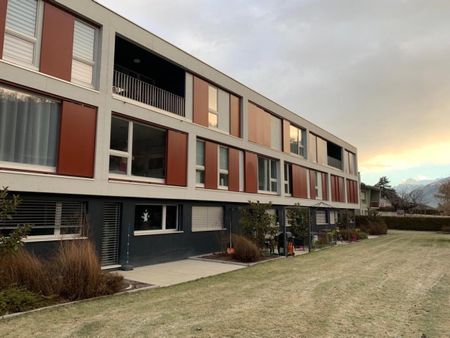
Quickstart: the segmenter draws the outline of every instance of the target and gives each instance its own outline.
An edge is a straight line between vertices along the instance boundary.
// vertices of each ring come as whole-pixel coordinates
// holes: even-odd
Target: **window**
[[[203,206],[192,206],[192,232],[201,231],[205,231],[222,230],[224,227],[224,212],[223,207]]]
[[[292,165],[288,163],[285,163],[284,166],[284,179],[285,195],[286,195],[290,196],[292,193]]]
[[[219,187],[226,188],[228,187],[228,177],[229,159],[228,148],[221,146],[219,146]]]
[[[45,97],[32,94],[1,86],[0,87],[0,162],[17,163],[43,167],[42,170],[52,170],[56,167],[57,155],[57,148],[59,136],[60,103]]]
[[[318,172],[315,172],[315,191],[316,199],[320,200],[323,198],[322,195],[322,173]]]
[[[150,178],[159,182],[163,181],[165,177],[166,143],[166,130],[143,124],[126,120],[116,117],[112,117],[111,126],[110,151],[110,161],[109,170],[110,174],[124,175]]]
[[[205,142],[203,141],[197,140],[196,147],[196,184],[200,186],[204,186],[205,180]]]
[[[306,131],[303,129],[298,128],[292,125],[290,127],[290,152],[299,155],[303,157],[305,157],[306,153],[305,148],[306,135]]]
[[[354,153],[347,151],[346,152],[347,158],[348,164],[347,162],[348,172],[350,174],[355,175],[357,174],[356,165],[356,156]]]
[[[210,86],[208,88],[208,119],[209,127],[218,128],[218,92],[217,88]]]
[[[327,212],[324,210],[317,210],[316,213],[316,224],[320,225],[327,224]]]
[[[6,24],[5,29],[3,59],[27,66],[31,66],[37,69],[39,61],[39,42],[41,33],[43,5],[42,1],[30,0],[9,0],[7,7]]]
[[[135,220],[134,231],[150,231],[165,230],[176,231],[178,228],[178,209],[176,205],[136,205],[135,210]]]
[[[15,212],[12,220],[0,220],[0,232],[7,233],[15,229],[18,224],[30,224],[32,228],[29,236],[79,236],[86,220],[86,203],[79,201],[59,201],[23,199]]]
[[[258,177],[259,183],[258,188],[260,191],[271,192],[278,192],[278,165],[276,160],[266,158],[262,157],[258,157]]]
[[[72,64],[72,82],[93,87],[94,85],[94,79],[96,60],[95,52],[96,52],[97,29],[85,23],[75,20],[74,29],[73,55]]]

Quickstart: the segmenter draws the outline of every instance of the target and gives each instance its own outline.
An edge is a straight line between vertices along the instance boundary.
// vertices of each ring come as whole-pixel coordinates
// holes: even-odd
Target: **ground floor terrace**
[[[239,233],[241,229],[241,210],[249,205],[226,202],[194,201],[179,199],[167,200],[156,198],[152,199],[46,194],[13,192],[19,194],[22,201],[11,220],[1,221],[0,229],[4,230],[12,229],[18,224],[32,224],[31,232],[25,241],[25,247],[39,256],[48,256],[57,248],[61,240],[92,240],[96,247],[103,266],[111,268],[140,266],[183,259],[213,252],[224,251],[229,244],[230,233]],[[335,209],[322,201],[313,207],[304,208],[312,239],[320,231],[325,231],[336,226],[339,222],[339,215],[346,209]],[[273,215],[273,227],[277,227],[279,236],[289,232],[290,226],[287,217],[287,205],[272,205],[267,212]],[[278,251],[285,253],[286,242]],[[305,240],[302,247],[306,249]],[[355,214],[351,209],[350,214]]]
[[[40,311],[0,321],[0,336],[5,337],[91,336],[102,337],[122,336],[181,337],[193,336],[198,337],[351,337],[447,337],[450,330],[450,235],[430,232],[409,232],[391,231],[388,235],[348,245],[336,247],[292,258],[280,259],[224,274],[170,287],[147,290]]]

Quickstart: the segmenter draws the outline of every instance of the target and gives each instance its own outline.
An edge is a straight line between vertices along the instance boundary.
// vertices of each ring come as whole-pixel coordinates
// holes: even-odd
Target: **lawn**
[[[428,337],[441,337],[450,335],[450,235],[420,232],[406,232],[392,231],[389,235],[379,238],[317,252],[309,255],[270,262],[218,276],[175,286],[110,297],[30,314],[0,321],[0,337],[21,336],[27,337],[74,336],[126,337],[130,336],[181,337],[191,336],[210,337],[277,337],[364,336],[421,337],[423,333]]]

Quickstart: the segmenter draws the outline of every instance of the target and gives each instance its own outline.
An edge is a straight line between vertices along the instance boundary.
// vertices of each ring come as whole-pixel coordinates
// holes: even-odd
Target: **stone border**
[[[227,261],[216,259],[214,259],[202,258],[207,255],[212,255],[215,253],[207,253],[209,254],[204,254],[196,256],[189,257],[189,259],[194,260],[207,262],[211,262],[224,264],[235,265],[246,267],[250,267],[255,265],[264,263],[277,260],[283,258],[287,258],[284,256],[275,256],[272,258],[256,262],[248,263],[239,262],[231,261]]]

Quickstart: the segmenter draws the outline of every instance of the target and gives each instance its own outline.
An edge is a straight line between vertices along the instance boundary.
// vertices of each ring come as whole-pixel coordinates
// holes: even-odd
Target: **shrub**
[[[254,202],[249,201],[249,207],[241,209],[241,217],[240,221],[245,236],[250,239],[261,248],[263,248],[267,237],[271,238],[275,238],[278,229],[272,226],[275,222],[274,216],[269,214],[267,211],[272,207],[272,203],[264,204],[266,203]]]
[[[356,225],[361,231],[365,232],[370,235],[382,235],[387,233],[387,226],[383,218],[384,217],[376,216],[357,216],[356,219]]]
[[[101,266],[95,251],[94,245],[90,241],[80,240],[67,242],[61,244],[56,255],[51,262],[52,276],[56,276],[56,288],[60,296],[69,300],[74,300],[94,297],[97,296],[111,294],[120,290],[122,283],[123,277],[117,274],[113,275],[101,271]]]
[[[308,238],[309,230],[309,213],[308,208],[302,207],[298,203],[293,206],[287,209],[286,212],[287,219],[290,226],[290,230],[295,238],[303,240]]]
[[[340,229],[340,233],[342,240],[347,241],[354,241],[358,239],[358,235],[355,229]]]
[[[357,236],[359,241],[360,240],[368,239],[368,234],[365,232],[361,231],[357,231]]]
[[[450,226],[450,218],[434,217],[404,217],[386,216],[382,216],[383,219],[387,225],[388,229],[406,230],[429,231],[441,231],[443,226]]]
[[[237,260],[241,262],[245,262],[245,263],[258,261],[261,257],[261,253],[260,250],[256,244],[243,236],[237,235],[233,235],[232,240],[234,251],[233,257]]]
[[[8,253],[3,255],[0,261],[0,273],[1,277],[0,282],[0,288],[7,288],[15,285],[25,288],[30,291],[43,295],[49,296],[54,294],[54,290],[53,279],[50,277],[47,264],[35,256],[22,248],[17,253]]]
[[[441,230],[443,231],[441,232],[448,233],[450,234],[450,225],[444,225]]]
[[[17,312],[21,312],[44,306],[49,305],[53,302],[37,294],[27,290],[23,288],[15,287],[5,289],[0,290],[0,315],[4,315]]]

